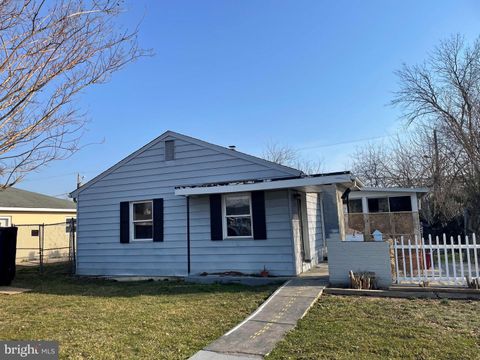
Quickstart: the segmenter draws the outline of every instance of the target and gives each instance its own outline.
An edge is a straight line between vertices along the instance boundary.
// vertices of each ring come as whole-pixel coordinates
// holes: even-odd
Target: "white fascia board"
[[[426,188],[407,188],[392,187],[390,188],[386,187],[379,188],[381,187],[364,187],[359,191],[364,192],[393,192],[414,193],[428,193],[430,189]]]
[[[337,183],[348,184],[352,184],[354,180],[351,175],[335,175],[319,177],[310,177],[281,180],[277,180],[253,183],[224,185],[219,185],[192,187],[186,187],[175,189],[175,195],[185,196],[194,195],[229,193],[254,191],[261,190],[269,190],[306,187],[311,186],[317,186]]]
[[[375,197],[398,196],[402,195],[407,196],[413,195],[422,196],[429,192],[429,189],[419,188],[391,188],[393,189],[385,188],[364,188],[358,191],[352,191],[349,195],[349,199],[357,199],[365,197],[371,198]]]
[[[65,213],[75,213],[78,211],[75,209],[68,209],[48,208],[33,208],[13,207],[0,207],[0,211],[5,212],[10,212],[8,211],[17,212],[46,212]]]

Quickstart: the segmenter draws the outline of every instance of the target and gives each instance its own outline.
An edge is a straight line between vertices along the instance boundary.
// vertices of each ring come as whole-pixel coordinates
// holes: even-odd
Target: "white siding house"
[[[322,186],[351,186],[356,180],[348,173],[329,174],[308,178],[301,171],[269,162],[231,149],[215,145],[174,132],[168,131],[73,192],[78,207],[77,244],[77,273],[81,275],[114,275],[185,276],[189,274],[212,273],[236,271],[248,274],[257,273],[265,268],[273,275],[296,275],[322,259],[324,253],[325,233],[323,223]]]

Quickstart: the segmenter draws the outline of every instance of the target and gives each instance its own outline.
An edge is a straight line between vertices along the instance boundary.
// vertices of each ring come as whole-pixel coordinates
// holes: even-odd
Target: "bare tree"
[[[480,39],[476,40],[472,46],[468,46],[459,34],[441,43],[430,56],[424,64],[412,66],[405,65],[397,72],[400,82],[400,88],[392,104],[401,106],[405,112],[405,117],[408,123],[419,122],[428,124],[442,130],[452,141],[460,144],[463,150],[468,157],[476,174],[480,174]]]
[[[2,186],[10,186],[21,180],[26,174],[54,160],[65,158],[77,150],[85,119],[75,105],[76,96],[89,85],[105,82],[112,73],[120,69],[127,63],[148,53],[137,48],[137,28],[130,32],[116,25],[115,20],[121,10],[119,1],[101,0],[82,1],[78,0],[33,1],[2,0],[0,4],[0,174]]]
[[[438,141],[435,146],[432,129],[422,125],[416,127],[412,134],[394,138],[390,141],[379,144],[368,144],[357,149],[352,156],[354,173],[360,177],[367,185],[378,187],[429,187],[432,191],[422,209],[423,219],[429,224],[440,224],[437,226],[444,226],[455,219],[462,215],[463,209],[458,196],[462,191],[462,171],[464,164],[460,149],[452,145],[442,132],[438,132]]]
[[[380,145],[380,146],[371,143],[361,147],[357,148],[355,152],[352,156],[353,165],[351,170],[364,181],[366,185],[377,187],[384,187],[392,185],[387,164],[386,165],[387,157],[387,152],[384,146]]]
[[[454,197],[470,214],[470,230],[480,230],[480,211],[478,207],[480,200],[480,38],[474,41],[471,45],[467,44],[462,36],[456,35],[444,41],[434,50],[423,64],[411,66],[405,65],[397,72],[400,82],[400,87],[392,103],[401,106],[404,111],[404,116],[408,123],[424,124],[436,128],[443,136],[447,149],[445,162],[437,161],[437,172],[447,162],[456,166],[447,175],[455,180],[454,187],[458,190]],[[433,184],[436,189],[435,197],[439,203],[443,193],[449,194],[448,184],[437,183],[447,179],[440,177]]]
[[[456,35],[444,41],[430,54],[425,62],[419,65],[404,65],[397,73],[399,80],[399,88],[392,103],[401,107],[412,134],[395,140],[384,149],[377,147],[360,149],[353,155],[355,167],[371,185],[381,184],[403,186],[428,186],[432,192],[422,211],[425,219],[430,223],[444,226],[455,219],[462,218],[465,211],[469,214],[468,227],[471,231],[480,231],[480,211],[478,205],[480,201],[480,38],[468,46],[463,37]]]
[[[310,160],[302,157],[299,151],[291,146],[274,142],[269,142],[262,153],[262,157],[267,160],[283,165],[292,167],[300,170],[307,174],[317,174],[323,172],[323,165],[321,160]]]
[[[299,157],[299,152],[291,146],[283,144],[284,145],[274,142],[270,142],[266,144],[266,145],[262,153],[262,157],[267,160],[271,161],[278,164],[285,165],[293,164]]]

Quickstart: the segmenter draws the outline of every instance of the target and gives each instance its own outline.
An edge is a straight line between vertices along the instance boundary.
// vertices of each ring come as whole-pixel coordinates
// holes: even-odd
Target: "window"
[[[362,200],[360,199],[353,199],[348,201],[348,212],[351,213],[361,213],[363,212],[362,207]]]
[[[10,227],[11,225],[11,217],[5,216],[7,217],[0,217],[0,227]]]
[[[390,210],[391,212],[412,211],[411,200],[410,196],[400,196],[396,197],[391,197],[389,198]]]
[[[165,161],[175,160],[175,141],[173,140],[166,140],[165,143]]]
[[[131,203],[131,214],[130,218],[132,219],[131,230],[131,238],[133,241],[138,240],[153,240],[153,201],[143,201],[141,202],[135,202]]]
[[[368,201],[368,207],[369,213],[388,212],[389,212],[389,205],[388,198],[384,197],[386,198],[369,198]]]
[[[251,198],[250,194],[237,194],[233,195],[224,195],[223,200],[224,228],[224,238],[251,238],[253,233],[252,228],[252,219]]]

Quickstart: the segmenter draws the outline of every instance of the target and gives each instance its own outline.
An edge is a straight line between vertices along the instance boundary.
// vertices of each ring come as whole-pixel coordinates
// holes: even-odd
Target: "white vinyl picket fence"
[[[395,265],[396,284],[409,283],[421,284],[422,282],[445,285],[457,285],[464,286],[467,282],[467,278],[479,278],[480,274],[479,262],[480,252],[480,244],[477,242],[475,234],[463,237],[460,236],[447,238],[445,234],[440,238],[438,237],[432,238],[430,235],[426,241],[424,238],[416,238],[407,240],[402,237],[394,240],[393,246]]]

